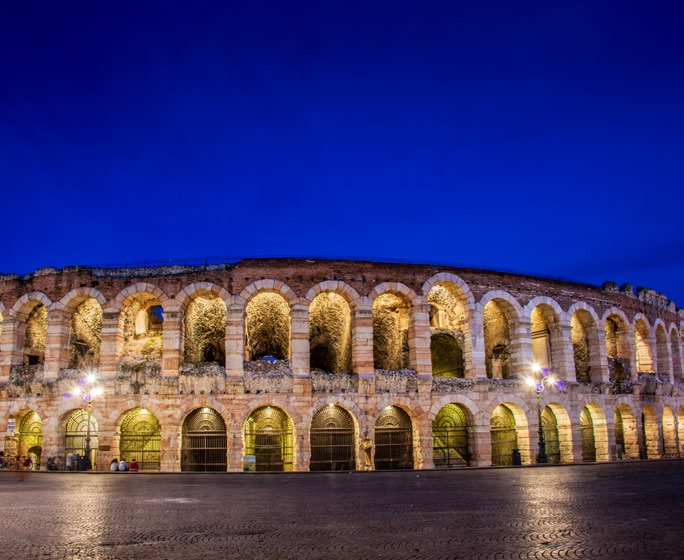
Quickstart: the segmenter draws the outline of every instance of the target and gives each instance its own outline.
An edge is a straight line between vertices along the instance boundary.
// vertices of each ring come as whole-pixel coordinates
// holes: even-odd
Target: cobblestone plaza
[[[664,460],[583,465],[426,471],[262,474],[94,473],[0,472],[0,492],[4,506],[1,546],[6,558],[135,560],[154,559],[276,559],[280,560],[325,559],[491,559],[550,558],[683,559],[682,520],[684,513],[684,460]]]

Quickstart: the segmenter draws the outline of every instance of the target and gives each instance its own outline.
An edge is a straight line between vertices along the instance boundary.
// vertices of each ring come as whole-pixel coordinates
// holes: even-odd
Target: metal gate
[[[293,471],[293,433],[292,422],[285,412],[275,407],[267,406],[255,410],[247,421],[245,429],[246,454],[256,456],[256,471]]]
[[[618,459],[622,458],[626,451],[624,433],[624,428],[622,416],[621,412],[616,408],[614,416],[615,436],[616,450],[616,454]]]
[[[384,409],[378,417],[375,429],[375,470],[413,469],[413,433],[411,420],[407,413],[395,406],[391,406]]]
[[[204,407],[191,412],[184,421],[182,434],[181,471],[218,472],[225,472],[227,468],[227,439],[225,422],[218,412],[208,407]]]
[[[17,455],[24,459],[30,456],[33,462],[33,469],[39,470],[42,451],[42,441],[43,437],[42,430],[42,420],[35,411],[29,411],[23,416],[19,422],[18,439],[18,449],[15,450]]]
[[[561,460],[560,445],[557,419],[551,408],[547,406],[542,413],[542,425],[545,443],[545,447],[548,463],[553,464],[559,464]]]
[[[490,420],[490,429],[492,454],[492,464],[496,466],[512,464],[512,451],[518,447],[516,424],[513,413],[505,405],[499,405],[494,411]]]
[[[317,411],[312,420],[310,434],[311,455],[310,464],[310,471],[355,470],[355,448],[354,425],[351,415],[345,410],[338,406],[327,406]]]
[[[466,466],[469,460],[468,445],[468,426],[465,412],[459,405],[449,404],[440,410],[432,424],[433,446],[433,455],[435,467]]]
[[[119,448],[120,458],[124,458],[128,461],[135,458],[141,471],[148,470],[160,470],[161,431],[159,423],[155,416],[148,410],[143,408],[136,408],[129,412],[122,422],[120,444]]]
[[[596,462],[596,453],[593,423],[591,416],[586,406],[582,411],[580,418],[580,426],[582,446],[582,460],[585,462]]]
[[[88,434],[88,414],[86,409],[76,409],[70,416],[66,425],[64,444],[64,455],[65,459],[69,454],[77,454],[81,456],[85,456],[86,441]],[[95,418],[91,413],[90,420],[90,444],[92,464],[92,468],[95,469],[97,464],[98,438],[98,425]]]

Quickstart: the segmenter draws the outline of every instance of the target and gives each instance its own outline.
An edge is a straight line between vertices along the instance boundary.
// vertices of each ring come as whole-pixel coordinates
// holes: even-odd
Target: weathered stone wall
[[[455,404],[467,412],[470,465],[491,465],[492,449],[490,422],[494,410],[502,405],[515,420],[518,446],[524,463],[534,462],[537,424],[535,394],[524,382],[533,358],[532,333],[548,332],[553,374],[568,383],[543,391],[542,406],[551,406],[557,422],[564,462],[582,460],[580,416],[584,409],[591,418],[598,461],[615,458],[616,438],[623,437],[630,456],[644,447],[649,458],[680,451],[684,421],[682,347],[684,316],[664,297],[651,290],[606,284],[603,288],[495,272],[422,265],[283,259],[254,259],[228,265],[109,270],[74,267],[62,270],[42,269],[29,276],[0,276],[0,417],[24,418],[31,410],[42,420],[43,456],[58,455],[64,440],[65,419],[84,403],[63,397],[89,370],[98,373],[104,394],[94,401],[93,413],[98,419],[99,469],[117,454],[122,420],[130,410],[145,409],[158,420],[162,430],[161,469],[178,471],[183,418],[199,407],[211,407],[225,420],[228,436],[228,470],[240,470],[245,443],[245,423],[253,411],[266,405],[282,409],[294,426],[294,469],[306,471],[311,452],[309,438],[311,418],[321,407],[335,403],[354,418],[356,442],[366,433],[373,437],[380,414],[389,406],[405,411],[412,421],[414,464],[419,469],[432,467],[432,422],[444,405]],[[430,350],[434,335],[450,336],[459,343],[458,378],[432,377],[432,365],[448,358],[452,348]],[[76,334],[84,343],[92,362],[74,360]],[[28,349],[44,348],[44,363],[25,365]],[[162,308],[158,324],[143,312],[155,306]],[[608,316],[617,319],[615,331],[606,328]],[[47,321],[37,316],[38,303],[47,311]],[[503,348],[499,364],[493,362],[496,347]],[[637,358],[650,370],[637,372]],[[645,432],[641,424],[644,410],[649,423]],[[363,450],[356,452],[357,466],[362,464]],[[616,416],[623,425],[618,437]],[[276,361],[255,359],[271,355]]]

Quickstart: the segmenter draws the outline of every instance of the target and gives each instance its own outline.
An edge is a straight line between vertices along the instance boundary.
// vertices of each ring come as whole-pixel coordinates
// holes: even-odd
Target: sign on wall
[[[13,436],[16,428],[16,420],[13,418],[9,418],[7,424],[7,431],[8,435]]]

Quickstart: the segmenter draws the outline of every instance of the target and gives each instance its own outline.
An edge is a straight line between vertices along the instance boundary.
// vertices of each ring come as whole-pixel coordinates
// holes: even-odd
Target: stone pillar
[[[309,320],[309,310],[307,304],[297,303],[291,307],[291,362],[292,372],[294,377],[309,377],[310,375]]]
[[[372,304],[368,298],[361,298],[366,301],[359,302],[352,314],[352,364],[353,372],[359,375],[372,377],[374,373],[373,340],[373,327]]]
[[[638,375],[636,353],[636,346],[633,332],[627,327],[620,326],[616,334],[618,338],[618,345],[621,350],[618,354],[621,357],[625,351],[630,358],[630,380],[635,383],[638,379]]]
[[[100,377],[104,379],[112,379],[116,377],[116,366],[122,349],[123,341],[123,337],[119,326],[120,312],[116,311],[114,312],[103,312],[100,351],[100,366],[99,364]]]
[[[242,461],[243,459],[243,442],[242,431],[238,426],[228,431],[227,454],[227,468],[228,472],[243,472],[243,467]]]
[[[555,377],[570,383],[577,382],[574,358],[574,352],[572,340],[572,328],[570,324],[562,324],[560,328],[561,332],[558,340],[557,349],[552,347],[552,352],[557,351],[558,356],[553,358],[554,363],[557,363],[560,371],[555,372],[551,372]]]
[[[593,345],[589,344],[590,357],[589,355],[591,378],[592,382],[608,383],[610,380],[610,373],[608,367],[608,359],[607,355],[605,331],[597,328],[596,333],[596,338],[597,342]]]
[[[483,418],[480,423],[469,428],[468,432],[470,452],[470,466],[477,467],[486,467],[492,465],[491,444],[491,432],[488,418]]]
[[[531,334],[531,323],[529,318],[525,317],[518,318],[517,328],[509,327],[512,331],[511,350],[511,378],[525,378],[530,372],[530,367],[534,360],[532,349]]]
[[[604,460],[611,461],[617,460],[617,455],[615,434],[615,430],[614,419],[606,415],[606,424],[605,426],[607,434],[607,443],[608,457]]]
[[[308,435],[309,431],[307,426],[301,426],[297,431],[298,435],[296,445],[294,451],[294,461],[293,470],[296,472],[305,472],[309,470],[311,454],[310,441]]]
[[[419,376],[432,376],[432,370],[430,344],[430,333],[429,313],[430,307],[427,302],[425,297],[421,296],[417,299],[421,301],[411,308],[411,318],[408,335],[409,351],[409,367],[417,372]]]
[[[181,311],[176,311],[164,310],[163,333],[162,362],[162,377],[177,377],[182,359],[181,337],[182,319]]]
[[[67,310],[59,308],[48,309],[48,322],[45,359],[44,376],[45,380],[56,379],[59,375],[60,369],[68,367],[69,363],[69,342],[71,323],[71,317]]]
[[[227,306],[226,339],[225,345],[226,355],[226,374],[227,378],[241,379],[244,375],[243,367],[244,361],[244,322],[245,316],[244,307],[244,303],[232,303]]]
[[[582,454],[582,440],[580,422],[580,416],[578,413],[576,421],[571,421],[572,444],[573,454],[573,463],[583,463]],[[581,413],[581,408],[579,412]]]
[[[487,377],[485,347],[485,341],[482,314],[471,320],[470,330],[472,350],[471,355],[471,363],[469,368],[467,363],[465,376],[470,379]]]
[[[418,453],[414,452],[414,460],[415,468],[422,469],[434,469],[433,445],[432,424],[426,417],[424,420],[419,422],[417,420],[415,429],[419,444],[416,450]]]
[[[19,365],[23,363],[23,339],[21,346],[18,342],[19,338],[24,338],[19,336],[17,330],[21,330],[22,324],[17,318],[9,316],[2,321],[2,332],[0,338],[0,383],[5,383],[9,381],[10,371],[12,365]]]

